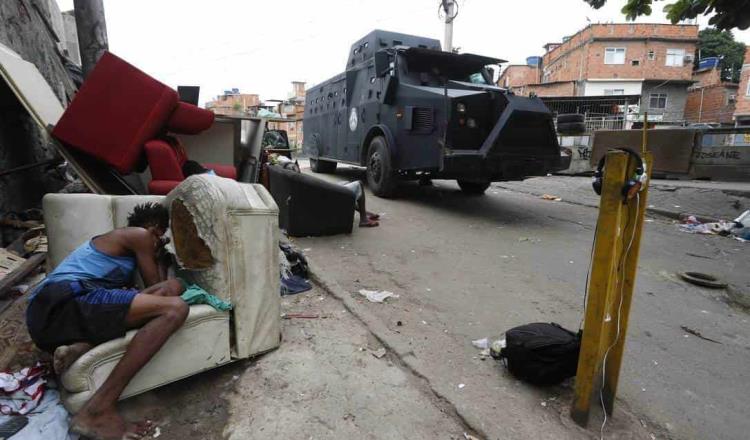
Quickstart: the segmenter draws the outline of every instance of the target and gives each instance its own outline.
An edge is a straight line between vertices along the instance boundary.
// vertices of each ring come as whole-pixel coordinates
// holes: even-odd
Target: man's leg
[[[132,426],[128,427],[116,410],[116,403],[123,390],[134,376],[154,355],[161,348],[171,335],[181,327],[188,315],[189,307],[184,301],[174,296],[162,296],[151,294],[137,294],[133,300],[126,318],[127,328],[136,328],[142,325],[128,346],[123,356],[105,381],[86,404],[72,420],[71,427],[75,432],[97,439],[139,438],[141,434]]]
[[[149,287],[139,293],[148,294],[167,297],[174,296],[180,296],[184,292],[185,288],[179,280],[175,279],[170,279],[160,282]]]
[[[359,227],[374,227],[380,224],[376,221],[377,217],[373,217],[375,214],[370,213],[366,210],[365,197],[365,193],[362,187],[357,202],[357,209],[359,213],[360,219]]]

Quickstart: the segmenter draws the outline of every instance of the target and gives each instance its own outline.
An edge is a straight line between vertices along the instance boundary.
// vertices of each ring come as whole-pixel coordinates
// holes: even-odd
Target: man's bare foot
[[[75,433],[92,440],[138,440],[149,434],[152,426],[150,422],[140,423],[141,424],[128,423],[118,414],[114,408],[92,411],[85,407],[81,411],[74,416],[71,422],[70,427],[71,432]]]
[[[84,342],[80,342],[65,346],[60,346],[55,350],[53,358],[53,366],[54,370],[58,375],[62,375],[77,359],[92,348],[91,344]]]
[[[375,227],[379,226],[379,222],[374,220],[368,219],[365,221],[360,221],[359,226],[360,227]]]

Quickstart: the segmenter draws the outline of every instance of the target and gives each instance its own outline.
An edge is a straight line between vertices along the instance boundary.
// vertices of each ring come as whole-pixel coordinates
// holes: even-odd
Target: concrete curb
[[[377,319],[371,319],[359,310],[363,307],[332,278],[307,257],[310,279],[333,297],[341,301],[345,308],[349,312],[365,326],[378,341],[395,357],[397,362],[410,373],[423,381],[435,399],[453,415],[469,434],[477,435],[481,438],[490,438],[482,429],[477,427],[482,425],[481,421],[469,414],[462,413],[456,405],[432,386],[429,379],[419,372],[415,366],[401,356],[396,348],[389,344],[385,336],[390,331],[384,323]]]

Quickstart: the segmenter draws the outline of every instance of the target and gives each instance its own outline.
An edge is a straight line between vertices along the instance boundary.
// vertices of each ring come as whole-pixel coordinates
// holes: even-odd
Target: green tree
[[[712,57],[721,57],[720,66],[722,70],[722,78],[728,80],[735,82],[739,82],[740,72],[743,62],[745,50],[745,45],[741,42],[735,41],[734,37],[731,31],[723,31],[713,28],[707,28],[699,32],[699,38],[698,49],[701,58]]]
[[[710,16],[709,24],[721,30],[730,30],[735,28],[746,29],[750,26],[750,0],[675,0],[665,5],[663,9],[667,14],[667,18],[674,24],[684,20],[693,19],[700,15]],[[652,3],[665,0],[627,0],[622,10],[628,20],[633,20],[642,15],[650,15],[652,11]],[[583,0],[597,10],[606,4],[607,0]]]

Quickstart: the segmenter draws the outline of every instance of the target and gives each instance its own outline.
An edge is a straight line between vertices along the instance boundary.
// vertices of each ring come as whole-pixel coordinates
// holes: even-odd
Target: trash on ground
[[[704,340],[715,343],[722,344],[721,342],[713,339],[708,338],[704,336],[698,331],[683,325],[684,326],[680,326],[681,329],[687,333],[697,337]]]
[[[2,427],[10,421],[20,419],[24,416],[10,415],[4,415],[0,414],[0,438],[12,438],[12,440],[35,440],[39,439],[52,440],[71,440],[79,438],[74,434],[69,434],[69,413],[63,406],[58,391],[54,389],[48,389],[37,406],[26,415],[28,422],[18,433],[12,436],[5,436]]]
[[[321,316],[317,314],[295,313],[285,313],[281,315],[282,319],[316,319],[321,318]],[[323,318],[325,317],[324,315]]]
[[[11,437],[17,433],[24,428],[25,428],[29,421],[28,417],[24,416],[12,416],[10,419],[0,424],[0,438],[7,439]]]
[[[490,346],[490,354],[493,358],[498,359],[500,358],[500,354],[502,350],[506,347],[506,340],[507,339],[503,338],[498,340],[493,341],[491,345]]]
[[[280,267],[280,292],[281,296],[293,295],[308,291],[312,289],[312,284],[308,281],[309,271],[307,259],[302,252],[290,244],[281,242],[279,244],[280,251],[279,255]]]
[[[711,288],[718,289],[726,288],[728,283],[722,282],[719,278],[712,275],[698,272],[682,272],[677,275],[684,280],[690,283],[698,286]]]
[[[379,291],[364,289],[359,290],[360,295],[366,297],[370,302],[377,303],[382,303],[388,298],[399,298],[399,295],[397,295],[392,292],[383,290],[384,291]]]
[[[461,383],[459,385],[458,383],[458,388],[461,389],[463,389],[465,386],[465,384]]]
[[[4,372],[0,373],[0,414],[7,415],[26,415],[39,405],[45,392],[47,380],[46,379],[47,371],[38,361],[35,366],[23,368],[22,370],[15,372]]]
[[[375,350],[370,350],[370,353],[375,357],[379,359],[385,356],[386,352],[386,349],[383,347],[379,348],[381,349]]]
[[[552,201],[560,201],[563,199],[560,197],[548,194],[545,194],[541,196],[542,199]]]
[[[473,346],[479,349],[485,349],[489,348],[489,346],[490,342],[488,338],[480,338],[482,339],[473,340],[472,343]]]
[[[477,437],[467,433],[463,433],[464,439],[467,440],[481,440]]]
[[[750,211],[747,211],[733,221],[729,221],[721,220],[717,222],[703,223],[696,218],[696,216],[692,215],[683,218],[679,227],[681,231],[690,233],[699,234],[727,236],[731,236],[740,241],[750,241],[750,227],[746,226],[745,222],[750,223]]]

